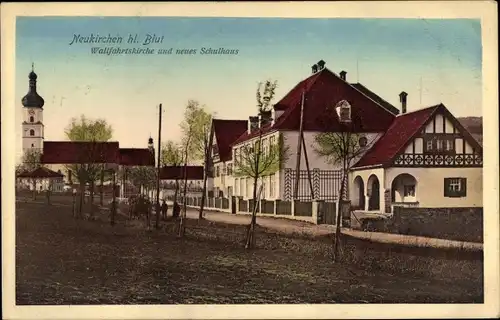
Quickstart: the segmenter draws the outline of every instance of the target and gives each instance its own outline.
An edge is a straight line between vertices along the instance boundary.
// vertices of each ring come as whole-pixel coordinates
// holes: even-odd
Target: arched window
[[[33,116],[29,116],[31,117],[29,118],[31,123],[35,122],[34,121],[34,117]]]
[[[36,130],[32,129],[28,132],[30,132],[30,136],[35,136],[35,131]]]
[[[337,112],[340,122],[350,122],[351,120],[351,106],[348,101],[344,100],[340,100],[342,101],[338,102],[335,108]]]
[[[32,142],[31,147],[34,148],[34,144]]]

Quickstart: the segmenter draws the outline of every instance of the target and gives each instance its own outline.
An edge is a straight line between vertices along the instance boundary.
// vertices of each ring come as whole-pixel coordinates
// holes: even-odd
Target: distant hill
[[[472,135],[482,146],[483,127],[482,124],[482,117],[458,117],[457,119]]]

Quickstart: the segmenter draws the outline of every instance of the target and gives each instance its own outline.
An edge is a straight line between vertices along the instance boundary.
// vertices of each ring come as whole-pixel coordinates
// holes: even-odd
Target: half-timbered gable
[[[393,166],[428,167],[482,167],[482,148],[479,144],[451,113],[443,106],[443,105],[439,105],[426,122],[423,127],[410,141],[406,143],[404,151],[399,153],[393,161]]]
[[[359,168],[372,166],[415,167],[482,167],[482,147],[449,111],[442,103],[438,105],[397,116],[393,123],[386,132],[373,147],[353,168]]]

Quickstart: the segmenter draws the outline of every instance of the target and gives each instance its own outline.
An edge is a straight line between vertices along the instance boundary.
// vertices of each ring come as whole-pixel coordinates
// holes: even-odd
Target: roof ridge
[[[375,92],[371,90],[367,87],[362,84],[363,83],[357,82],[353,84],[356,84],[361,86],[375,95],[379,98],[384,102],[393,107],[399,111],[399,109],[391,103],[389,102],[385,99],[379,95]],[[359,91],[356,87],[354,87],[352,83],[349,84],[355,88],[355,89]],[[378,102],[374,100],[367,96],[369,98],[375,102],[378,103]],[[362,92],[360,90],[360,92],[366,96],[367,95]]]
[[[409,114],[413,114],[422,111],[427,110],[433,108],[437,108],[443,106],[445,106],[441,103],[438,104],[426,107],[419,109],[404,113],[398,114],[397,117],[402,117]]]

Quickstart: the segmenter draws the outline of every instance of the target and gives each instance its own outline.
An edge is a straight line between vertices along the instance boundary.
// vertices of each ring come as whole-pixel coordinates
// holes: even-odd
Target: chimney
[[[325,64],[326,64],[324,60],[320,60],[317,64],[318,68],[318,71],[320,71],[324,69],[325,68]]]
[[[154,152],[154,148],[153,139],[151,136],[148,140],[148,148],[150,152]]]
[[[272,111],[270,110],[268,111],[261,111],[259,116],[260,120],[260,126],[261,128],[271,123],[272,121]]]
[[[401,105],[401,113],[404,114],[407,112],[407,95],[409,95],[405,92],[403,91],[399,94]]]
[[[345,71],[341,71],[340,74],[340,78],[345,81],[346,81],[346,76],[347,72]]]
[[[259,117],[257,116],[251,116],[250,118],[249,116],[248,129],[248,133],[250,133],[258,129],[259,125]]]
[[[318,67],[316,63],[315,65],[314,65],[310,68],[312,68],[312,74],[314,74],[318,71]]]

